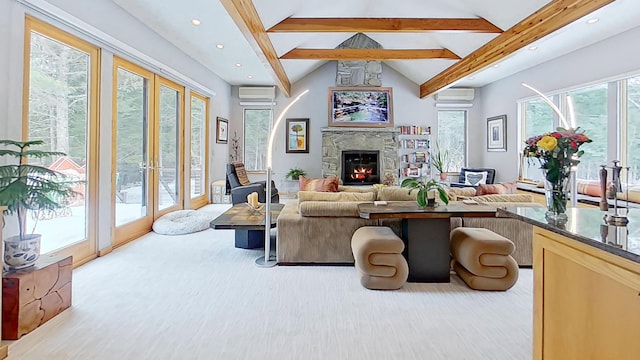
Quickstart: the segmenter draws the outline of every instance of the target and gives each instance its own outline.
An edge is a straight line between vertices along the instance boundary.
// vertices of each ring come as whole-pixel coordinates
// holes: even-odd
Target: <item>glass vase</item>
[[[568,220],[568,216],[566,215],[567,203],[569,199],[569,169],[559,169],[557,176],[556,175],[550,176],[547,170],[543,170],[544,176],[544,184],[546,204],[547,209],[545,217],[549,223],[560,225],[564,225]]]

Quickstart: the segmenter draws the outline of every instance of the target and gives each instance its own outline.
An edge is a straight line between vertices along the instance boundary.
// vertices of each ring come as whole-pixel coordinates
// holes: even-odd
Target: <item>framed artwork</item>
[[[506,115],[498,115],[500,116],[491,117],[487,119],[487,151],[506,151]]]
[[[357,87],[353,88],[345,87],[337,87],[329,89],[329,126],[370,127],[393,127],[392,104],[392,89],[383,87]]]
[[[216,143],[228,144],[228,120],[220,117],[217,117],[216,128]]]
[[[287,130],[286,137],[286,153],[309,153],[309,118],[293,118],[291,119],[286,119],[286,126]]]

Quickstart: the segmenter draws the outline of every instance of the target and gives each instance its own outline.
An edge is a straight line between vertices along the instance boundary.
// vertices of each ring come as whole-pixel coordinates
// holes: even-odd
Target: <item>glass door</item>
[[[164,79],[138,66],[119,58],[114,58],[113,160],[112,173],[114,212],[113,216],[115,231],[113,245],[118,246],[150,231],[153,221],[165,213],[181,208],[181,138],[184,89],[179,86]]]
[[[113,244],[118,245],[146,233],[151,226],[153,220],[152,209],[148,207],[152,203],[150,182],[152,166],[152,161],[150,147],[150,123],[153,118],[154,105],[153,107],[154,74],[135,65],[118,58],[114,58],[114,84],[113,159],[112,184],[115,184],[113,191],[115,236]]]
[[[155,135],[155,161],[154,165],[157,176],[154,180],[155,213],[157,217],[169,212],[182,208],[182,150],[182,121],[184,110],[184,88],[163,78],[158,77],[156,85],[157,93]]]

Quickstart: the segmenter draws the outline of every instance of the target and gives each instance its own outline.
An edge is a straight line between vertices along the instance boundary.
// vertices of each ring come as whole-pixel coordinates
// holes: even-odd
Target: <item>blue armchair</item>
[[[266,181],[262,181],[250,183],[247,177],[244,168],[244,164],[240,163],[234,163],[226,165],[227,188],[230,189],[232,204],[236,204],[246,202],[247,195],[253,192],[257,192],[258,196],[258,200],[261,204],[266,202]],[[272,180],[271,185],[271,203],[279,203],[279,198],[278,190],[275,186],[275,184]],[[239,178],[238,172],[242,173]],[[244,182],[247,185],[243,185]]]

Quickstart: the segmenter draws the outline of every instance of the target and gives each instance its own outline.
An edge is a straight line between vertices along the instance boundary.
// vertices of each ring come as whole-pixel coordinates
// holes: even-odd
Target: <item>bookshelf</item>
[[[398,127],[399,131],[398,140],[398,146],[399,166],[398,173],[399,183],[408,178],[429,178],[431,174],[430,154],[431,136],[430,127],[414,126],[402,126]]]

